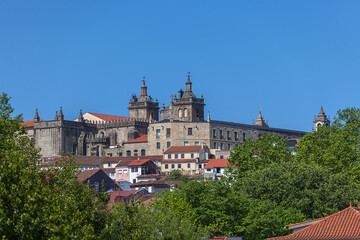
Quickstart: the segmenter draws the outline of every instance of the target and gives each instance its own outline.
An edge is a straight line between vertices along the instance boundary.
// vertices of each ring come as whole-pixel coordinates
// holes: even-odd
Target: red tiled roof
[[[187,162],[194,162],[196,161],[195,157],[194,159],[168,159],[161,161],[164,163],[172,163]]]
[[[150,156],[133,156],[115,157],[111,157],[115,160],[118,159],[118,165],[117,163],[116,167],[120,167],[127,166],[133,161],[139,159],[149,159],[153,161],[162,161],[163,157],[163,155],[154,155]]]
[[[360,214],[358,210],[350,206],[343,210],[327,217],[313,224],[298,231],[287,236],[271,238],[267,238],[270,240],[297,240],[314,239],[323,240],[327,239],[348,240],[353,240],[360,239]]]
[[[30,121],[26,121],[19,123],[22,125],[26,127],[33,127],[34,125],[34,120],[28,120]],[[44,120],[39,120],[42,121]]]
[[[90,114],[101,119],[105,121],[118,120],[123,120],[127,119],[125,120],[131,119],[127,117],[116,116],[112,115],[101,114],[93,113],[88,113]]]
[[[217,167],[222,168],[226,168],[228,164],[228,160],[226,159],[209,159],[209,161],[206,165],[205,168],[213,168]]]
[[[133,194],[139,190],[129,190],[127,191],[118,191],[110,192],[110,202],[114,202],[116,197],[120,196],[121,197],[127,197]]]
[[[129,143],[139,143],[148,142],[148,135],[146,134],[147,135],[143,135],[139,137],[126,142],[124,142],[124,144]]]
[[[77,179],[79,182],[83,182],[90,178],[92,176],[99,171],[101,171],[101,169],[99,168],[95,169],[89,170],[85,170],[81,172],[76,175]]]
[[[148,162],[149,161],[151,160],[149,159],[140,159],[132,161],[129,165],[128,163],[128,166],[140,166]]]
[[[169,153],[182,152],[194,152],[198,151],[203,148],[202,146],[198,145],[194,146],[173,146],[166,150],[165,153]]]

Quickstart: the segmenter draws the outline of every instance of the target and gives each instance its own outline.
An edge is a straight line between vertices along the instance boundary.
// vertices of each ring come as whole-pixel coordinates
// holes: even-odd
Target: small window
[[[168,164],[165,164],[165,169],[168,169]]]
[[[195,140],[194,145],[200,145],[199,142],[200,141],[196,141]]]
[[[108,167],[111,167],[111,163],[108,163]]]
[[[230,131],[227,131],[227,139],[230,139]]]
[[[181,164],[178,164],[178,168],[180,169],[181,168]]]
[[[178,154],[173,155],[175,156],[175,159],[178,159]]]
[[[146,154],[146,153],[145,149],[142,149],[141,152],[141,156],[145,156]]]
[[[191,158],[194,158],[194,153],[191,153]]]
[[[95,181],[94,184],[95,189],[95,193],[98,193],[99,191],[99,182]]]
[[[136,183],[136,179],[133,179],[133,183]]]
[[[188,146],[189,144],[189,142],[188,141],[184,141],[184,146]]]
[[[171,164],[171,168],[174,169],[175,168],[175,164]]]
[[[170,148],[171,146],[171,142],[167,142],[167,148]]]
[[[123,173],[126,174],[127,173],[127,169],[123,170]]]
[[[219,130],[219,135],[221,139],[223,136],[223,131],[221,130]]]
[[[188,135],[192,135],[192,128],[188,128]]]
[[[199,169],[203,168],[202,167],[201,163],[200,165],[199,163]]]
[[[213,144],[213,148],[216,149],[217,147],[217,145],[215,141]]]
[[[131,156],[131,151],[129,149],[127,152],[126,150],[126,155],[129,156]]]
[[[213,134],[213,138],[216,138],[216,130],[214,128],[212,132],[213,132],[212,136]]]
[[[168,159],[171,159],[171,154],[168,154]]]
[[[118,174],[122,174],[122,170],[118,170]]]
[[[138,172],[138,167],[135,167],[135,172]]]
[[[160,137],[160,129],[156,129],[156,136],[157,138]]]
[[[231,150],[231,146],[232,145],[228,144],[228,150]]]
[[[166,137],[170,137],[171,133],[171,129],[170,128],[166,128]]]
[[[187,166],[187,168],[190,168],[190,163],[188,163]]]
[[[157,142],[156,144],[156,148],[159,149],[160,149],[160,142]]]
[[[184,159],[185,158],[184,154],[181,154],[181,158]]]
[[[236,132],[234,132],[234,137],[236,142],[238,139],[238,133]]]
[[[220,150],[223,150],[223,143],[220,143]]]

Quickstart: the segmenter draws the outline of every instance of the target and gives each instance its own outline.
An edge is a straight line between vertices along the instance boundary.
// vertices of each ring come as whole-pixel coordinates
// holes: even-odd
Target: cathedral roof
[[[100,119],[105,121],[118,120],[129,120],[129,118],[128,117],[124,117],[111,115],[102,114],[92,113],[87,113],[90,114]]]

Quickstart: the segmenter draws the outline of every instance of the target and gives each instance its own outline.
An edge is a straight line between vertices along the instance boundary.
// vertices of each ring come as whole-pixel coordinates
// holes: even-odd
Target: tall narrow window
[[[166,128],[166,137],[170,137],[171,133],[171,129],[170,128]]]
[[[216,139],[216,128],[215,130],[214,128],[212,133],[214,134],[212,134],[214,139],[215,137]]]
[[[223,143],[220,143],[220,149],[223,150]]]
[[[171,142],[167,142],[167,148],[170,148],[171,146]]]
[[[159,149],[160,149],[160,142],[157,142],[156,144],[156,148]]]
[[[236,132],[234,132],[234,137],[236,142],[238,139],[238,133]]]
[[[213,142],[213,148],[216,149],[217,147],[217,146],[216,142]]]
[[[246,140],[246,134],[244,133],[242,133],[244,143]]]
[[[184,117],[187,118],[188,116],[188,111],[185,107],[184,112]]]
[[[192,135],[192,128],[188,128],[188,135]]]
[[[223,138],[223,131],[221,130],[219,130],[219,137],[222,138]]]
[[[160,136],[160,129],[156,129],[156,137],[159,138]]]
[[[227,131],[227,138],[229,141],[230,137],[230,131]]]
[[[179,118],[182,118],[183,116],[182,108],[181,110],[180,108],[178,114]]]

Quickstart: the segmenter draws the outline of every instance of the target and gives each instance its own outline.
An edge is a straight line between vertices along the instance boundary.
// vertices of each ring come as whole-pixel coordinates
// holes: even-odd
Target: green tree
[[[354,108],[347,108],[349,109],[339,110],[331,127],[319,127],[317,133],[308,133],[302,138],[297,148],[296,160],[307,163],[314,163],[324,167],[335,173],[339,173],[344,172],[350,175],[354,182],[360,183],[360,166],[359,162],[360,158],[360,109]]]
[[[236,166],[234,167],[228,168],[230,178],[234,177],[240,181],[250,172],[261,170],[273,163],[279,162],[290,161],[293,157],[290,150],[287,146],[287,139],[281,139],[280,136],[267,134],[260,138],[255,141],[248,139],[243,145],[235,147],[233,151],[230,154],[229,162],[230,166]]]
[[[9,103],[10,98],[4,93],[0,98],[0,236],[5,239],[96,239],[103,227],[101,219],[105,216],[107,198],[101,194],[95,199],[93,190],[75,180],[76,166],[71,163],[63,163],[48,171],[42,171],[38,166],[39,152],[34,146],[34,142],[23,136],[26,129],[20,124],[22,120],[21,115],[12,117],[13,109]]]
[[[294,162],[289,162],[285,163],[276,163],[261,171],[254,172],[245,179],[243,184],[242,191],[248,198],[256,200],[269,200],[285,208],[292,208],[300,210],[307,219],[317,218],[325,216],[346,208],[351,200],[357,202],[360,198],[360,189],[358,185],[351,182],[349,176],[342,173],[334,174],[328,170],[320,166],[313,164],[309,164]]]
[[[184,174],[179,170],[172,170],[167,176],[166,174],[165,180],[170,181],[181,181],[185,182],[189,181],[189,176],[185,174]]]
[[[251,202],[250,210],[247,216],[243,219],[243,223],[245,231],[243,236],[245,240],[249,239],[254,240],[262,240],[271,237],[281,236],[286,235],[291,233],[292,231],[284,227],[284,226],[306,220],[304,216],[300,211],[290,207],[285,208],[281,206],[274,202],[267,200],[256,200]]]

